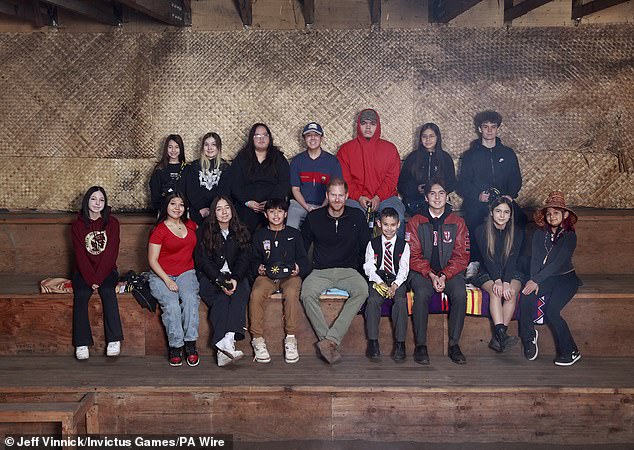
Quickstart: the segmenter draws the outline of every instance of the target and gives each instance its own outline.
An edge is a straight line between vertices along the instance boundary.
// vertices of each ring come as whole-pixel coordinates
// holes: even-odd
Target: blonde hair
[[[211,171],[211,169],[219,169],[221,162],[221,156],[222,142],[220,137],[217,133],[213,132],[209,132],[203,136],[201,145],[199,162],[203,173],[207,173]],[[218,152],[216,156],[213,160],[209,159],[204,153],[204,149],[205,141],[210,138],[214,138]]]

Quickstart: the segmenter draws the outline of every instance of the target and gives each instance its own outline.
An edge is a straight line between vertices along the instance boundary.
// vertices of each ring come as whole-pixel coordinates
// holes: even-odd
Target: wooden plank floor
[[[473,392],[522,391],[600,393],[634,393],[634,361],[630,358],[584,358],[573,367],[556,367],[547,356],[530,363],[517,353],[469,358],[465,366],[454,365],[447,357],[433,357],[431,366],[421,366],[413,362],[410,354],[405,364],[397,364],[384,356],[380,363],[374,363],[361,356],[345,356],[340,364],[330,366],[310,355],[305,355],[297,364],[288,365],[278,356],[269,364],[257,364],[246,358],[226,368],[217,367],[211,357],[203,357],[198,367],[170,367],[165,358],[152,356],[108,358],[94,355],[87,361],[77,361],[70,357],[0,357],[0,393],[21,392],[74,392],[78,391],[121,392],[190,392],[194,389],[207,392],[282,391],[341,392]]]

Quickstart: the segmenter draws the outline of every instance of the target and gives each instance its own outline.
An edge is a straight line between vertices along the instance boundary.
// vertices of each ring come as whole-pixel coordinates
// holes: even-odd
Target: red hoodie
[[[377,194],[381,201],[397,195],[397,185],[401,164],[399,153],[395,145],[388,141],[381,139],[381,130],[380,119],[377,112],[377,128],[372,138],[368,140],[361,134],[360,119],[362,111],[357,118],[357,137],[343,144],[337,153],[337,157],[341,164],[343,176],[349,187],[349,198],[358,201],[362,195],[371,199]]]
[[[100,216],[97,220],[90,220],[86,226],[80,212],[77,219],[72,223],[71,231],[77,269],[88,286],[101,285],[105,279],[116,267],[116,261],[118,256],[120,240],[119,233],[119,221],[111,215],[107,224],[104,228],[103,220]]]

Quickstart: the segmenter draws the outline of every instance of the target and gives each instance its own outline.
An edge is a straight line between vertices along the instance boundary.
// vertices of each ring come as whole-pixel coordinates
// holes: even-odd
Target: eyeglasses
[[[259,139],[264,139],[269,137],[269,134],[256,134],[255,133],[254,138]]]

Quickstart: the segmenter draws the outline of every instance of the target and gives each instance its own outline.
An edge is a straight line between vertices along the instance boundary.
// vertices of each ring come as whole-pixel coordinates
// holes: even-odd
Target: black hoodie
[[[494,188],[498,189],[502,195],[508,195],[514,199],[517,197],[522,186],[522,178],[516,154],[512,149],[503,145],[498,137],[496,139],[496,145],[490,149],[482,145],[481,140],[476,140],[471,143],[471,147],[463,154],[460,169],[458,192],[463,197],[465,209],[469,209],[470,205],[479,203],[479,196],[481,192]]]

